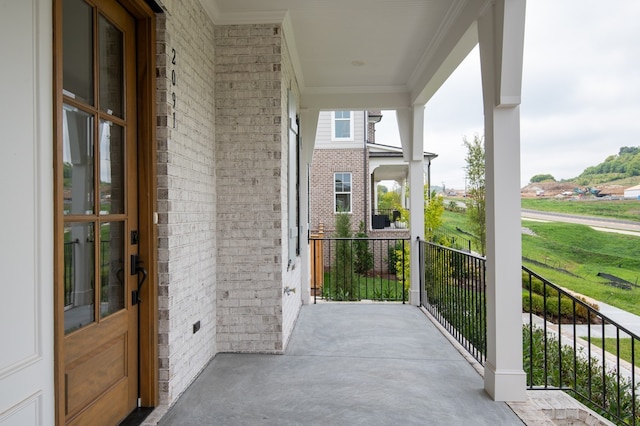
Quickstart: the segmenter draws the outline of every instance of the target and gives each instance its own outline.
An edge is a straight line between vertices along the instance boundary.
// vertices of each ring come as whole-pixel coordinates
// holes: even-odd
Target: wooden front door
[[[115,425],[136,407],[138,395],[138,301],[136,295],[140,281],[145,274],[137,261],[138,243],[136,60],[135,20],[118,2],[103,0],[63,0],[57,5],[56,55],[63,60],[57,69],[58,104],[56,110],[56,242],[56,335],[58,420],[67,424],[90,425]]]

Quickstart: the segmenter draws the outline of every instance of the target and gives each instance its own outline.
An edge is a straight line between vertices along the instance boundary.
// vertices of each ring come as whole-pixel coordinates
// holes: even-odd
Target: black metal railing
[[[436,231],[434,231],[432,236],[431,241],[437,244],[448,246],[458,250],[465,251],[470,253],[472,249],[472,243],[470,239],[460,235],[460,232],[451,230],[441,225]]]
[[[430,242],[420,241],[420,264],[423,269],[421,273],[422,280],[421,287],[421,303],[470,354],[483,365],[486,357],[485,258]]]
[[[600,312],[597,306],[573,295],[523,265],[522,285],[523,325],[523,366],[527,376],[528,389],[556,389],[566,391],[592,409],[619,424],[640,425],[640,390],[638,360],[640,353],[640,337]],[[485,265],[485,258],[428,242],[420,241],[421,303],[475,359],[484,365],[486,353]]]
[[[65,307],[73,305],[73,296],[75,289],[75,277],[74,273],[75,267],[75,245],[79,243],[78,239],[74,241],[68,241],[64,243],[64,270],[63,274],[64,286],[64,305]]]
[[[523,310],[529,312],[524,317],[523,349],[524,355],[524,368],[527,374],[528,389],[561,389],[569,392],[581,402],[619,424],[640,425],[640,412],[638,359],[640,355],[640,337],[598,311],[598,307],[574,296],[526,267],[523,267]]]
[[[409,240],[388,238],[328,238],[310,237],[312,284],[312,292],[315,304],[318,299],[329,301],[352,301],[363,300],[396,301],[404,303],[408,300],[408,279],[405,275],[409,264]]]

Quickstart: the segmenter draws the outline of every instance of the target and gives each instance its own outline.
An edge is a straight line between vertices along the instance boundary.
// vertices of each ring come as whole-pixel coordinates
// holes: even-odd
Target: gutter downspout
[[[363,162],[364,202],[363,208],[364,212],[364,232],[367,232],[368,228],[368,207],[367,181],[369,180],[369,175],[367,165],[367,151],[368,129],[368,111],[364,111],[364,127],[363,150]]]

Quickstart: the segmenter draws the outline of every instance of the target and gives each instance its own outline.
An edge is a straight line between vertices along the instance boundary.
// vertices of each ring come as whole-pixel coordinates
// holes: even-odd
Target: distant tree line
[[[578,178],[584,178],[588,179],[595,175],[608,175],[611,180],[635,176],[640,176],[640,147],[621,147],[618,154],[607,157],[604,162],[594,166],[586,168]]]
[[[629,147],[625,146],[620,148],[618,154],[607,157],[605,161],[595,166],[587,167],[578,177],[568,180],[583,185],[604,183],[629,177],[640,176],[640,147]],[[548,182],[549,181],[554,182],[557,180],[550,174],[537,174],[530,178],[530,183]]]

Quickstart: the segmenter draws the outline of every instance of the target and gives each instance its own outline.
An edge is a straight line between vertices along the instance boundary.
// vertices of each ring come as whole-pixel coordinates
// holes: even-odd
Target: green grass
[[[632,364],[631,347],[631,338],[621,338],[619,341],[619,354],[620,358]],[[606,351],[615,355],[617,354],[616,345],[616,338],[605,338],[605,343]],[[635,343],[634,353],[635,359],[635,365],[640,364],[640,341],[636,340]],[[602,338],[594,338],[592,336],[591,343],[602,349]]]
[[[467,219],[465,211],[459,212],[454,212],[445,210],[443,214],[443,223],[440,230],[443,231],[452,236],[458,236],[465,240],[470,240],[472,243],[472,250],[476,252],[480,252],[480,248],[477,239],[467,233],[471,233],[469,223]],[[458,229],[465,231],[461,233]]]
[[[589,216],[604,217],[640,222],[640,200],[606,200],[594,198],[583,200],[549,199],[525,198],[521,200],[523,209],[537,210],[542,211],[581,215]]]
[[[596,275],[601,272],[616,276],[635,284],[640,282],[640,241],[637,237],[596,231],[587,226],[562,223],[547,223],[523,221],[523,225],[535,232],[536,236],[522,234],[522,250],[523,258],[530,259],[538,263],[532,263],[525,260],[523,263],[556,284],[569,289],[636,314],[640,314],[640,287],[633,287],[629,290],[620,288],[607,284],[607,280]]]
[[[329,272],[324,273],[323,297],[327,297],[336,300],[374,300],[397,301],[402,301],[403,297],[403,284],[402,279],[389,279],[378,276],[377,277],[363,276],[355,274],[352,284],[346,286],[346,290],[340,290],[336,284],[336,277]],[[407,299],[405,294],[405,301]]]
[[[523,264],[560,286],[633,313],[640,315],[640,287],[633,287],[630,291],[607,284],[607,280],[596,275],[600,272],[616,276],[640,286],[640,238],[633,236],[596,231],[585,225],[551,222],[547,223],[531,221],[523,221],[523,225],[533,231],[537,236],[522,235],[522,256],[535,262],[524,260]],[[465,213],[445,211],[443,218],[445,226],[449,229],[460,228],[464,230],[468,229]]]

